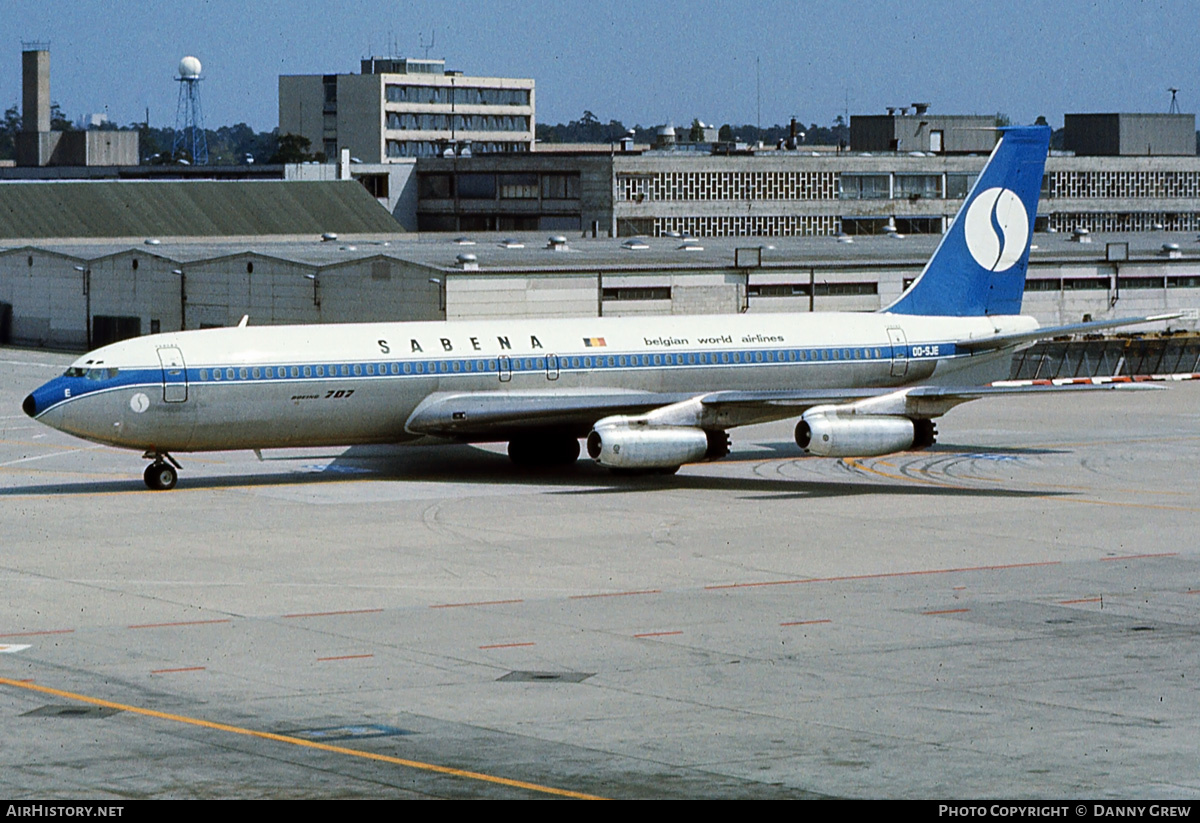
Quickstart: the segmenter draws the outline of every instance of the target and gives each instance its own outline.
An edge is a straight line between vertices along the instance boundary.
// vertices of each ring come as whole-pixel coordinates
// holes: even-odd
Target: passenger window
[[[244,380],[248,378],[248,370],[245,368],[239,368],[239,378]]]
[[[235,379],[235,370],[232,368],[227,368],[225,374],[226,380],[231,380]]]
[[[208,380],[208,373],[207,369],[200,369],[200,378],[203,382]]]
[[[254,368],[252,371],[252,375],[255,380],[261,378],[261,368]]]

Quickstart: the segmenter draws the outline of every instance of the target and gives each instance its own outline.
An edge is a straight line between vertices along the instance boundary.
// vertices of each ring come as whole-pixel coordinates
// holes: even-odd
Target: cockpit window
[[[109,380],[116,378],[119,373],[119,369],[114,367],[101,368],[91,367],[93,368],[75,367],[74,366],[69,368],[64,372],[64,376],[77,378],[82,377],[92,381]]]

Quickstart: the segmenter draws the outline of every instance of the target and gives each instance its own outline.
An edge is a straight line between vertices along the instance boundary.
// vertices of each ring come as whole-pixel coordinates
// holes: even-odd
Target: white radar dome
[[[186,56],[179,62],[178,71],[180,77],[187,79],[194,79],[200,76],[202,67],[200,62],[195,56]]]

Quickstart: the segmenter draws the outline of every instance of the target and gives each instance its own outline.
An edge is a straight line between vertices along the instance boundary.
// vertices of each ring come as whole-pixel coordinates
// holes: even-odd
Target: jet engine
[[[702,460],[709,450],[709,438],[705,431],[693,428],[669,427],[630,428],[618,426],[608,426],[594,429],[587,438],[588,455],[605,468],[636,470],[674,469],[685,463]]]
[[[931,420],[914,420],[906,417],[886,415],[839,415],[835,412],[805,413],[797,425],[795,435],[797,444],[807,453],[825,457],[867,457],[884,455],[914,448],[926,448],[934,442],[937,430]]]

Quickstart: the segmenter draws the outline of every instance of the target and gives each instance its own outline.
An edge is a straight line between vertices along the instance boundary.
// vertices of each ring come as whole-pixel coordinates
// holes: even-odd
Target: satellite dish
[[[199,79],[202,68],[201,63],[195,56],[185,56],[180,62],[178,68],[179,76],[184,79]]]

